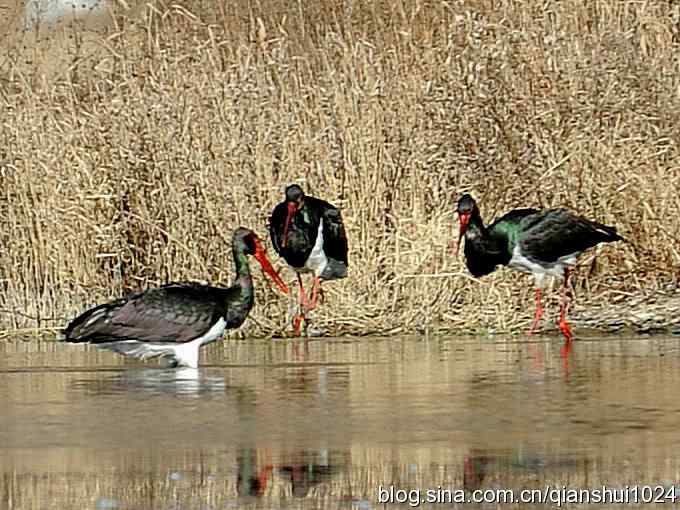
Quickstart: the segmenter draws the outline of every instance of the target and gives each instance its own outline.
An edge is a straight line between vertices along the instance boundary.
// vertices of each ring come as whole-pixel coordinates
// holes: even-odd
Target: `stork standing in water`
[[[467,193],[458,200],[457,210],[460,229],[458,243],[465,237],[464,253],[468,269],[473,276],[480,277],[493,272],[498,265],[506,265],[514,269],[534,275],[536,311],[529,333],[534,333],[543,313],[541,297],[547,275],[563,279],[558,326],[565,338],[563,353],[568,353],[573,336],[566,318],[568,305],[567,300],[568,281],[570,273],[578,258],[584,251],[599,244],[623,240],[617,233],[616,228],[584,218],[564,208],[541,210],[528,208],[511,210],[488,226],[484,225],[476,201]]]
[[[275,207],[270,218],[270,234],[273,245],[277,252],[297,274],[299,286],[299,299],[300,313],[295,316],[293,323],[295,335],[299,336],[301,322],[306,318],[306,314],[317,306],[322,280],[344,279],[347,275],[348,261],[348,244],[340,210],[326,201],[310,196],[306,196],[300,186],[294,184],[287,187],[285,191],[285,200]],[[313,277],[311,296],[305,294],[301,277],[301,273],[311,273]]]
[[[171,283],[94,307],[73,320],[64,331],[63,341],[75,343],[91,343],[99,347],[140,359],[159,357],[169,358],[171,366],[198,367],[199,347],[218,340],[226,329],[238,328],[244,321],[254,304],[254,288],[248,260],[249,255],[253,256],[284,293],[288,293],[288,288],[270,264],[260,240],[253,231],[240,227],[233,234],[232,249],[237,276],[234,285],[228,288],[216,287],[192,283]]]

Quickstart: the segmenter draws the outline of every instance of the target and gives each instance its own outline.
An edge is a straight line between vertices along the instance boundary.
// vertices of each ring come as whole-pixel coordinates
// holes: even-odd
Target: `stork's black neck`
[[[488,238],[489,234],[488,230],[484,223],[478,210],[475,208],[470,217],[465,235],[466,237],[466,243],[468,239],[483,238]]]
[[[505,248],[507,244],[503,238],[492,234],[484,224],[481,216],[478,211],[474,211],[470,218],[467,229],[465,232],[465,246],[464,251],[466,259],[466,265],[473,276],[480,277],[490,273],[495,269],[497,265],[507,264],[510,259],[510,255]]]
[[[248,256],[245,252],[245,246],[241,243],[234,243],[232,250],[237,280],[242,284],[252,286],[252,277],[249,264]]]
[[[236,274],[236,278],[231,288],[235,290],[229,295],[227,305],[227,321],[230,328],[237,327],[244,321],[254,303],[254,290],[253,281],[250,269],[248,257],[245,252],[245,245],[241,243],[234,243],[232,248]]]

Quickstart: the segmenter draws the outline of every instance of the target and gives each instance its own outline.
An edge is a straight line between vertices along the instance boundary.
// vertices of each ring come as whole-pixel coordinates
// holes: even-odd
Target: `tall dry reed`
[[[194,279],[227,284],[233,273],[229,242],[232,230],[242,224],[265,236],[267,216],[290,181],[342,207],[350,242],[350,277],[326,286],[326,301],[317,312],[316,323],[335,332],[399,332],[441,327],[513,329],[530,319],[530,279],[503,271],[478,281],[470,277],[450,246],[456,232],[455,201],[463,191],[479,199],[485,220],[516,206],[568,206],[596,220],[617,226],[627,241],[588,254],[573,284],[581,305],[676,284],[680,271],[680,186],[679,9],[672,2],[581,0],[559,2],[463,1],[294,2],[275,0],[222,2],[188,1],[120,4],[91,28],[75,23],[21,33],[18,21],[3,39],[0,72],[0,323],[5,328],[59,326],[87,305],[170,280]],[[259,335],[283,330],[287,303],[258,276],[258,303],[243,333]]]

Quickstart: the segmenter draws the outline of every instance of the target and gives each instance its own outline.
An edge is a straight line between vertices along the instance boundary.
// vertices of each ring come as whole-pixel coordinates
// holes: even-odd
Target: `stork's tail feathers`
[[[622,236],[618,234],[616,227],[606,225],[595,222],[591,222],[592,226],[600,233],[602,237],[601,242],[605,242],[626,241]]]

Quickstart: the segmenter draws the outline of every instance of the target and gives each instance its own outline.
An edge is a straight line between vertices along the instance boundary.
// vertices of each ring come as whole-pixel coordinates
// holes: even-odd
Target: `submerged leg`
[[[564,356],[568,355],[571,349],[571,344],[573,337],[570,327],[566,319],[569,303],[568,289],[569,291],[569,279],[571,271],[568,269],[564,269],[564,282],[561,293],[560,304],[560,313],[558,325],[560,330],[565,338],[565,343],[561,351],[562,355]]]
[[[535,289],[535,305],[536,307],[534,319],[528,332],[529,336],[533,335],[539,324],[543,314],[543,309],[541,299],[542,290],[538,285]],[[533,358],[534,367],[539,370],[543,368],[542,357],[538,352],[535,345],[530,343],[528,346],[530,352]]]
[[[535,301],[536,305],[535,316],[529,331],[528,334],[532,336],[539,324],[544,311],[542,306],[541,295],[542,292],[540,287],[536,287],[535,292]]]
[[[304,315],[302,314],[297,314],[293,319],[293,335],[297,337],[299,337],[301,333],[301,324],[304,319]]]

